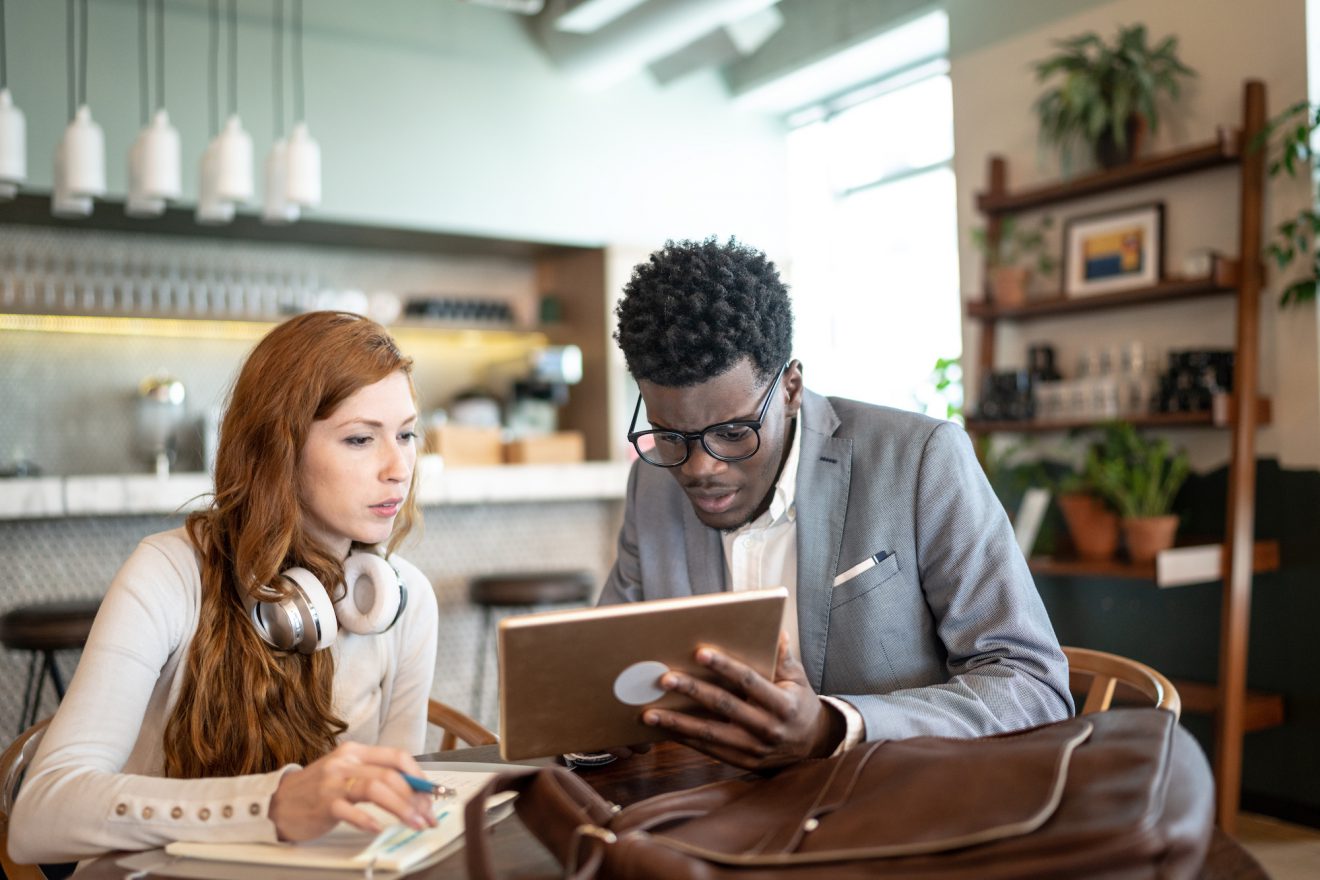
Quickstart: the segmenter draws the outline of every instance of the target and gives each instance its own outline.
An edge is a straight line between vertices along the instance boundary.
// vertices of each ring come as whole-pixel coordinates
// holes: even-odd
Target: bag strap
[[[532,833],[553,850],[550,841],[565,841],[565,852],[551,852],[565,867],[565,880],[591,880],[599,869],[605,844],[615,842],[615,834],[604,827],[619,809],[599,796],[588,784],[566,769],[553,767],[514,770],[496,775],[467,801],[465,808],[465,850],[468,876],[473,880],[497,880],[490,854],[485,804],[490,797],[509,790],[518,794],[515,807],[519,817]]]

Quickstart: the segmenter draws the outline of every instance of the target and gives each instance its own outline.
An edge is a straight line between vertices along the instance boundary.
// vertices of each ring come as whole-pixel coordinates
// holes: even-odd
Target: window
[[[961,355],[961,333],[951,93],[946,63],[942,59],[912,66],[902,74],[790,119],[799,123],[789,134],[791,275],[796,319],[795,345],[812,390],[946,417],[950,394],[961,404],[961,386],[937,391],[933,374],[937,360]]]

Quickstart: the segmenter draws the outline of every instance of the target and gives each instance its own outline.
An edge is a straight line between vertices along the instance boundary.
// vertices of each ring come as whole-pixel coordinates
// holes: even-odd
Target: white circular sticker
[[[621,671],[615,680],[613,690],[616,697],[620,702],[629,705],[641,706],[658,700],[667,692],[659,686],[659,678],[668,671],[668,666],[658,661],[642,661],[633,664]]]

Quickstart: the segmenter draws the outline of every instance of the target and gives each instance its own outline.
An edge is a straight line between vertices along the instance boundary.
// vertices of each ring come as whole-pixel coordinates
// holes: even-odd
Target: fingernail
[[[420,830],[426,826],[427,824],[426,818],[420,813],[413,813],[411,825],[416,829]]]
[[[666,674],[661,677],[660,684],[662,688],[671,689],[677,686],[678,682],[676,677],[671,674]]]
[[[713,658],[713,654],[711,650],[704,648],[697,650],[696,657],[698,662],[705,663],[711,662]]]
[[[656,725],[659,721],[659,715],[655,712],[644,712],[643,719],[644,723],[651,725]]]

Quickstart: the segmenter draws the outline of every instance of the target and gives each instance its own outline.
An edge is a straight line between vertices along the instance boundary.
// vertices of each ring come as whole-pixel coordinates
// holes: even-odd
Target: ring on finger
[[[346,781],[344,792],[346,796],[351,795],[354,787],[358,781],[358,777],[349,777]]]

